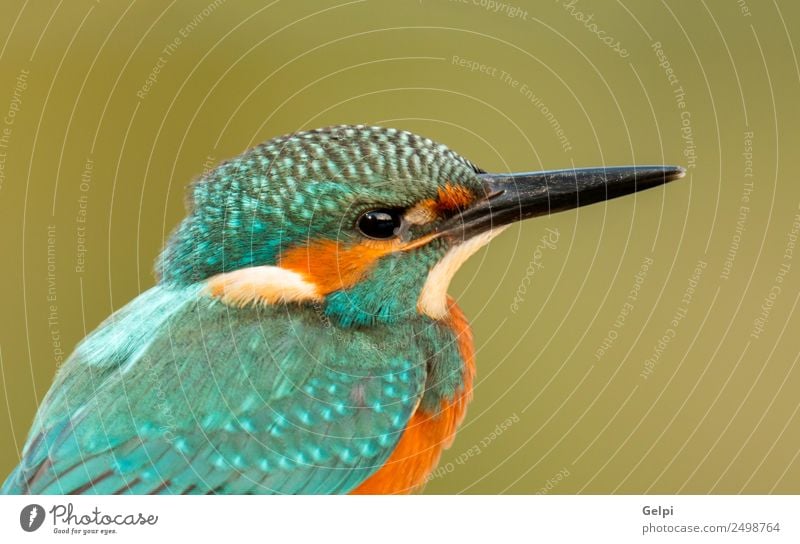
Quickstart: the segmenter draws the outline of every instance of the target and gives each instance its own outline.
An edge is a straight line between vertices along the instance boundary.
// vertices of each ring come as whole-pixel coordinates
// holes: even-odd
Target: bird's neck
[[[330,293],[324,300],[324,312],[341,327],[362,326],[374,324],[396,324],[404,321],[417,319],[420,315],[417,304],[424,287],[428,266],[426,262],[415,263],[416,268],[411,268],[407,262],[398,270],[398,259],[391,255],[377,262],[368,277],[348,288]]]
[[[440,458],[442,451],[451,445],[458,427],[465,417],[467,406],[472,397],[472,390],[475,371],[474,349],[471,332],[465,315],[449,296],[447,302],[447,317],[438,323],[440,337],[432,344],[437,351],[429,360],[428,381],[423,399],[409,422],[401,439],[391,456],[383,466],[355,490],[353,494],[396,494],[409,493],[419,489],[425,484]]]

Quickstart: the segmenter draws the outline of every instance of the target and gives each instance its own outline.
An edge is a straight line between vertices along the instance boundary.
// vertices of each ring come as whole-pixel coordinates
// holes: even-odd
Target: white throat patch
[[[464,262],[481,248],[506,229],[509,225],[504,225],[473,237],[451,248],[439,262],[430,270],[418,300],[417,307],[419,312],[437,320],[446,317],[448,313],[447,302],[447,291],[453,277]]]

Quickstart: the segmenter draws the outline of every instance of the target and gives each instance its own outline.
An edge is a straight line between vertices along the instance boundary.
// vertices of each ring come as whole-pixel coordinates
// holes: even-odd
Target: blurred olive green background
[[[799,227],[800,72],[796,55],[800,10],[795,2],[569,1],[492,3],[487,0],[424,0],[407,2],[73,1],[3,2],[0,24],[0,217],[2,223],[1,434],[0,471],[4,477],[16,462],[34,413],[62,358],[104,318],[153,284],[152,263],[166,236],[184,214],[184,185],[205,169],[257,143],[282,133],[340,123],[382,124],[411,130],[441,141],[490,171],[517,171],[578,166],[666,163],[688,166],[688,177],[668,187],[514,227],[466,265],[451,287],[474,325],[480,375],[466,422],[426,488],[426,493],[800,493],[800,384],[798,318],[800,255],[792,243]]]

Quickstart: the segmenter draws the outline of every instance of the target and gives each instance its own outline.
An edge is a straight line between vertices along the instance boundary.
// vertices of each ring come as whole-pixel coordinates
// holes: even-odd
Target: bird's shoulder
[[[205,463],[210,474],[199,489],[233,492],[331,492],[351,489],[376,469],[390,453],[424,392],[431,357],[429,341],[414,341],[416,324],[399,327],[342,329],[327,321],[321,309],[312,307],[268,307],[230,308],[197,290],[156,287],[120,310],[80,344],[62,369],[37,416],[17,477],[21,483],[35,477],[46,464],[53,488],[39,486],[39,492],[61,492],[91,483],[98,478],[91,468],[65,481],[58,476],[81,459],[97,459],[108,489],[95,482],[92,489],[111,492],[132,480],[150,490],[142,480],[160,477],[169,492],[180,492],[197,483],[195,465]],[[114,460],[111,479],[107,476],[109,456]],[[338,470],[339,478],[329,476]]]

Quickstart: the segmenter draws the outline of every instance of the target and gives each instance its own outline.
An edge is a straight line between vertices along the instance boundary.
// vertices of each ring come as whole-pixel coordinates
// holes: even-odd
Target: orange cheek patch
[[[324,294],[351,287],[361,280],[374,265],[378,259],[401,248],[394,242],[363,242],[348,246],[336,241],[324,240],[290,249],[281,255],[279,262],[280,267],[299,273],[316,286],[320,293]]]
[[[447,216],[463,210],[473,203],[476,198],[474,194],[464,187],[448,183],[437,189],[437,197],[424,200],[416,204],[406,215],[406,219],[414,224],[427,224],[439,218]]]
[[[448,183],[439,188],[436,203],[436,208],[440,215],[466,209],[475,199],[475,195],[466,188],[462,186],[458,186]]]

